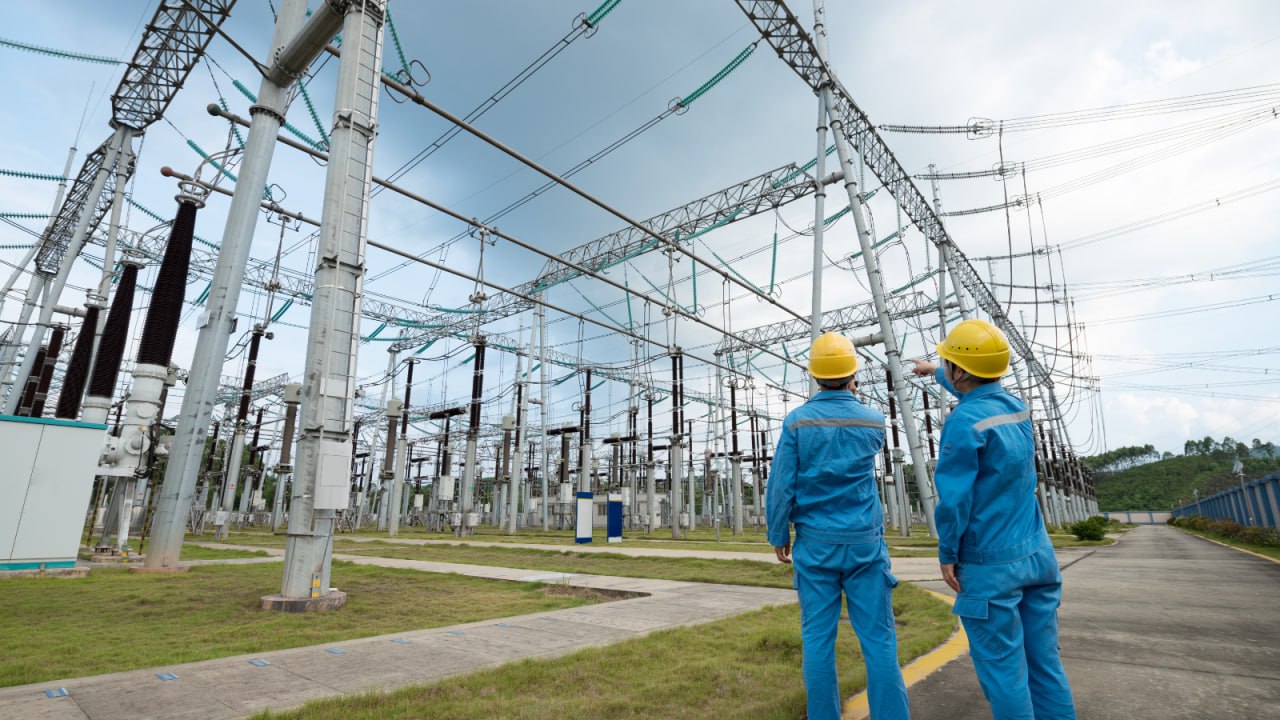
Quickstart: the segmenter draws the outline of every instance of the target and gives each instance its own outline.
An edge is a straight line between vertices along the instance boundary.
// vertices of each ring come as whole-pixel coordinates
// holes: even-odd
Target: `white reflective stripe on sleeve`
[[[864,418],[810,418],[796,420],[791,427],[857,427],[884,428],[884,423],[876,420]]]
[[[981,432],[994,427],[1021,422],[1030,419],[1030,410],[1025,410],[1021,412],[992,416],[985,419],[974,424],[973,429],[977,432]]]

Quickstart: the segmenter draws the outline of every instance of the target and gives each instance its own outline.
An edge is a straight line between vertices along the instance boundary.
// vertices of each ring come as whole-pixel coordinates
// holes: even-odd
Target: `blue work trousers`
[[[841,717],[842,705],[837,676],[835,650],[840,615],[842,591],[846,597],[851,624],[859,640],[866,668],[869,705],[872,720],[906,720],[909,716],[907,695],[898,661],[895,623],[892,606],[892,593],[897,581],[890,572],[887,550],[882,539],[856,544],[830,544],[797,537],[793,554],[795,582],[801,608],[801,627],[803,646],[803,675],[806,688],[809,720],[837,720]]]
[[[1047,541],[1030,556],[1009,562],[985,564],[965,563],[963,554],[957,570],[962,590],[952,611],[961,617],[970,645],[970,653],[984,694],[991,706],[994,720],[1075,720],[1076,715],[1069,685],[1059,654],[1057,613],[1061,596],[1061,577],[1053,550]]]

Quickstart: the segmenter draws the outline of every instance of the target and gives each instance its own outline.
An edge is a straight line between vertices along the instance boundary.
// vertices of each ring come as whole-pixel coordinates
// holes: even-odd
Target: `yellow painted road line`
[[[1232,545],[1192,532],[1184,530],[1174,527],[1188,535],[1220,545],[1227,548],[1248,554],[1268,561],[1274,563],[1280,564],[1280,560],[1272,557],[1243,548]]]
[[[963,626],[958,623],[956,632],[943,644],[915,660],[903,669],[904,684],[909,688],[953,660],[968,652],[969,646]],[[852,697],[845,703],[842,714],[842,720],[865,720],[870,714],[866,690]],[[930,590],[926,591],[950,605],[954,605],[954,598]]]

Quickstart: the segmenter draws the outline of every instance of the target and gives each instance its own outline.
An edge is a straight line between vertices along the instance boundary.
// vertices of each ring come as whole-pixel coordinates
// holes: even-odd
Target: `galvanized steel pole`
[[[287,606],[295,601],[332,596],[329,580],[335,511],[348,504],[354,396],[371,185],[373,145],[377,127],[384,4],[381,0],[363,0],[347,3],[341,27],[347,50],[339,64],[330,157],[326,173],[323,218],[318,245],[315,284],[305,366],[298,455],[282,586],[283,603],[273,604],[274,598],[263,599],[272,607]],[[302,41],[327,42],[336,28],[318,25],[333,3],[322,5],[301,33]],[[337,598],[321,606],[330,607],[342,601]],[[290,57],[290,47],[281,56]]]
[[[199,333],[157,508],[151,542],[144,564],[147,568],[173,567],[178,563],[205,440],[218,389],[223,360],[236,320],[236,310],[259,208],[273,156],[277,134],[283,123],[288,88],[263,79],[256,104],[251,109],[254,120],[247,137],[237,185],[230,206],[204,314],[198,319]],[[305,17],[308,0],[281,0],[268,56],[276,56],[297,32]],[[314,54],[300,67],[292,69],[299,75],[305,68]]]

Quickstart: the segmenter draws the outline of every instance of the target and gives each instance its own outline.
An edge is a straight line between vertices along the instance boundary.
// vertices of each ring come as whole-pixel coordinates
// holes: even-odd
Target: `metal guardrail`
[[[1280,528],[1280,473],[1275,473],[1186,504],[1173,510],[1172,514],[1176,517],[1199,515],[1213,519],[1234,521],[1245,526]]]

